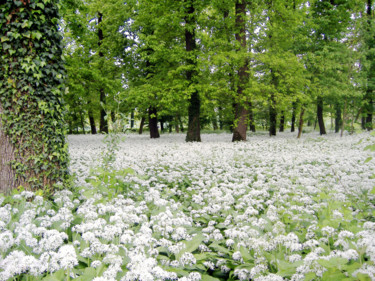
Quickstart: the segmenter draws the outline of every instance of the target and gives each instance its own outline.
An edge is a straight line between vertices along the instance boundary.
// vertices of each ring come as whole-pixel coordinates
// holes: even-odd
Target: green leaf
[[[372,157],[368,157],[364,162],[365,163],[367,163],[371,161],[372,159]]]
[[[296,268],[304,263],[302,262],[304,261],[299,261],[294,263],[290,263],[282,260],[278,260],[278,270],[277,274],[283,277],[287,277],[292,275],[296,272]]]
[[[329,269],[328,271],[324,272],[324,273],[321,280],[323,281],[338,280],[343,280],[347,278],[340,270],[336,269]]]
[[[180,259],[182,255],[186,252],[190,252],[191,253],[196,250],[205,238],[202,234],[198,234],[191,239],[193,240],[188,241],[184,241],[186,248],[181,251],[176,255],[176,259]]]
[[[220,281],[220,279],[216,278],[206,274],[203,274],[202,277],[202,279],[200,280],[205,281]]]
[[[37,31],[33,32],[32,33],[32,38],[36,38],[37,40],[41,40],[39,39],[43,36],[41,32]]]
[[[375,144],[371,144],[373,145],[369,145],[365,147],[365,150],[375,151]]]
[[[64,280],[65,274],[64,268],[60,270],[55,272],[55,273],[48,275],[44,278],[41,280],[46,281],[59,281]]]
[[[329,269],[334,268],[338,268],[342,266],[343,265],[347,264],[349,262],[346,259],[338,257],[334,257],[329,260],[320,259],[319,258],[318,263],[324,267]]]

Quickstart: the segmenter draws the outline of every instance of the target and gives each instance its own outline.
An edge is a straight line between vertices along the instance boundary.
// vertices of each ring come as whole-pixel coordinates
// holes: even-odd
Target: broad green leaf
[[[319,261],[317,262],[324,267],[329,269],[334,268],[338,268],[348,263],[347,259],[342,258],[338,257],[335,257],[328,260],[322,259],[317,260]]]
[[[210,276],[206,274],[203,274],[202,277],[202,279],[200,280],[205,281],[220,281],[220,279]]]

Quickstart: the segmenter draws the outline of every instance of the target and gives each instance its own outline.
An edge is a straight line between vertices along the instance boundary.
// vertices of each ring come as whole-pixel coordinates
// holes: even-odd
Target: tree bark
[[[367,74],[367,86],[365,98],[366,104],[366,109],[365,128],[370,132],[373,128],[373,102],[374,104],[373,97],[375,88],[374,84],[375,84],[375,63],[374,61],[375,57],[369,50],[366,58],[370,65]],[[372,6],[372,0],[367,0],[367,16],[368,30],[371,31],[373,23]],[[375,41],[375,37],[370,39],[368,39],[367,46],[369,49],[372,48]]]
[[[157,111],[155,107],[149,107],[148,113],[149,119],[150,139],[151,138],[160,138],[159,129],[158,131],[158,126]]]
[[[132,110],[131,113],[130,128],[133,129],[134,127],[134,110]]]
[[[104,88],[100,88],[99,90],[100,94],[100,102],[102,106],[100,110],[100,132],[103,133],[107,133],[108,135],[108,121],[106,117],[106,113],[105,108],[102,107],[106,105],[106,97],[105,93]],[[99,53],[99,57],[101,60],[104,59],[104,55],[100,48],[102,44],[103,38],[104,40],[103,32],[100,26],[100,25],[102,21],[102,13],[98,12],[98,41]]]
[[[277,124],[277,118],[276,103],[274,94],[271,94],[269,110],[269,118],[270,122],[269,133],[270,136],[276,136]]]
[[[143,132],[143,130],[145,122],[145,118],[146,117],[142,116],[139,129],[139,134],[141,135]]]
[[[195,52],[197,48],[195,38],[195,9],[193,0],[184,0],[185,4],[187,5],[186,10],[185,22],[186,26],[185,31],[185,40],[187,56],[187,65],[191,66],[190,70],[186,71],[186,78],[190,86],[194,86],[196,73],[196,61]],[[190,96],[188,110],[188,126],[186,140],[188,142],[201,142],[200,129],[200,111],[201,103],[199,94],[197,90],[193,87],[193,91]]]
[[[297,138],[299,139],[300,138],[302,134],[304,121],[303,117],[304,117],[305,108],[306,107],[302,106],[301,109],[299,121],[298,132]]]
[[[320,131],[320,135],[322,135],[326,134],[325,123],[324,125],[323,108],[323,99],[322,97],[318,97],[317,102],[317,117]]]
[[[279,131],[280,132],[284,132],[285,120],[285,114],[283,111],[282,114],[280,118]]]
[[[341,126],[343,122],[342,117],[341,106],[338,104],[336,104],[336,108],[335,121],[335,133],[338,133],[340,130]]]
[[[14,148],[10,142],[9,137],[5,134],[2,121],[3,108],[0,103],[0,193],[8,193],[14,187],[20,184],[17,182],[15,173],[10,164],[14,159],[15,161],[14,154]]]
[[[97,131],[94,118],[92,110],[90,109],[88,112],[90,126],[91,130],[91,134],[97,134]]]
[[[297,103],[293,102],[292,107],[292,113],[291,128],[291,132],[294,132],[295,130],[296,113],[296,104]]]
[[[239,80],[237,88],[237,100],[234,107],[235,111],[235,123],[233,129],[233,134],[232,141],[246,141],[246,135],[249,112],[248,108],[250,104],[242,102],[244,93],[243,92],[246,85],[249,79],[248,66],[248,60],[244,58],[238,71],[238,76]],[[237,0],[235,4],[235,22],[236,30],[235,37],[240,46],[238,50],[239,53],[247,50],[246,37],[246,24],[245,20],[246,16],[246,1]]]

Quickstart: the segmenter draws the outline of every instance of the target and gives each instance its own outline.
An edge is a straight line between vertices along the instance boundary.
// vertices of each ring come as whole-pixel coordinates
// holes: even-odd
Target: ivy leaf
[[[37,40],[41,40],[39,39],[43,36],[41,32],[37,31],[32,33],[32,38],[36,38]]]

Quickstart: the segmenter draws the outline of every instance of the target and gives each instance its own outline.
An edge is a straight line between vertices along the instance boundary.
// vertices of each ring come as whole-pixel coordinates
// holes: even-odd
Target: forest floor
[[[201,143],[185,143],[183,134],[162,134],[160,139],[149,139],[148,135],[127,134],[110,136],[74,135],[68,137],[71,160],[71,172],[76,174],[76,188],[71,191],[64,190],[56,194],[53,202],[26,192],[13,196],[12,207],[8,204],[0,208],[0,280],[34,274],[33,281],[45,277],[56,280],[96,280],[306,280],[375,280],[375,159],[369,159],[374,153],[364,148],[375,143],[375,138],[366,132],[342,137],[336,134],[321,136],[313,132],[296,139],[296,134],[283,133],[271,138],[265,133],[250,134],[247,142],[232,143],[230,134],[203,134]]]

